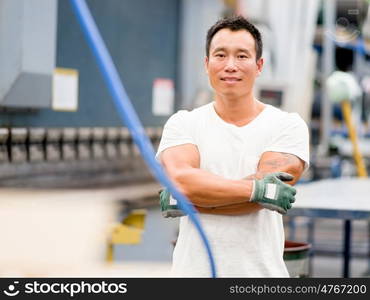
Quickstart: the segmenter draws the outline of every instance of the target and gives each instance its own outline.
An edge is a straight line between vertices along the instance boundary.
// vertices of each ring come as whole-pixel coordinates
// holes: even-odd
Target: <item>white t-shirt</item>
[[[241,179],[256,172],[259,159],[264,152],[271,151],[290,153],[295,155],[305,161],[307,168],[309,161],[309,136],[307,126],[297,113],[287,113],[269,105],[252,121],[245,126],[239,127],[224,121],[219,117],[214,109],[213,102],[190,111],[179,111],[172,116],[165,125],[157,154],[157,158],[164,149],[178,145],[190,143],[196,145],[200,154],[200,168],[228,179]],[[215,259],[217,272],[219,277],[289,277],[283,258],[284,244],[284,234],[282,217],[279,213],[263,209],[255,213],[233,216],[199,214],[201,223],[210,242]],[[209,262],[205,248],[195,228],[188,217],[184,216],[180,220],[179,235],[173,255],[172,275],[176,277],[211,277]]]

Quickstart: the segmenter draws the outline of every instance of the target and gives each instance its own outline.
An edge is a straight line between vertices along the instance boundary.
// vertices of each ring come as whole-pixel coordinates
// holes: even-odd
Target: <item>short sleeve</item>
[[[307,170],[309,166],[309,131],[307,125],[301,117],[296,113],[289,113],[288,116],[281,119],[278,126],[275,129],[275,133],[270,142],[264,150],[264,152],[268,151],[281,152],[292,154],[302,159],[305,163],[305,170]]]
[[[160,155],[165,149],[176,146],[184,144],[195,144],[194,138],[192,132],[193,131],[191,128],[192,122],[190,118],[191,117],[189,112],[184,110],[180,110],[169,118],[164,127],[160,143],[156,155],[156,159],[159,160]]]

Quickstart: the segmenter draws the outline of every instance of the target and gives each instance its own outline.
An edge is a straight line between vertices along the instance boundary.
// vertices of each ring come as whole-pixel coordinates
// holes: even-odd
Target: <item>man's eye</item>
[[[243,59],[249,58],[246,56],[248,55],[239,55],[238,58]]]
[[[222,58],[226,56],[223,54],[217,54],[214,56]]]

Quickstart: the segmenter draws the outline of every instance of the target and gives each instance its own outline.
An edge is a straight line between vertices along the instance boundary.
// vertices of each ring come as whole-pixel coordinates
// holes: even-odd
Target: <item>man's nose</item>
[[[236,71],[237,69],[236,62],[234,58],[232,57],[231,57],[226,61],[225,70],[225,71],[230,72]]]

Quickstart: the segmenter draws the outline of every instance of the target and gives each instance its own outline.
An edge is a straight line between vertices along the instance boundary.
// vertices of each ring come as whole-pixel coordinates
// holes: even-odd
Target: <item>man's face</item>
[[[256,60],[255,42],[253,37],[248,31],[244,30],[233,31],[225,28],[217,32],[212,39],[210,46],[209,57],[206,57],[205,62],[206,70],[211,84],[218,95],[223,96],[242,97],[251,94],[255,79],[261,72],[263,64],[263,59]]]

